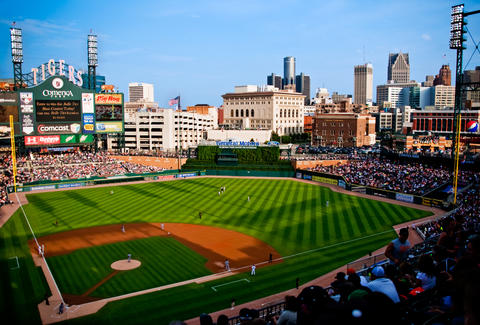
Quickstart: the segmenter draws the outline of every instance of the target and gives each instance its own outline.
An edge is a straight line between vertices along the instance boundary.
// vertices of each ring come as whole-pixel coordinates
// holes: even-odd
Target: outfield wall
[[[107,177],[99,177],[76,179],[53,181],[44,181],[31,183],[21,184],[17,186],[17,192],[25,192],[49,190],[73,188],[106,184],[110,184],[140,181],[165,180],[179,178],[187,178],[201,175],[205,175],[205,172],[178,172],[178,170],[173,171],[168,171],[159,173],[137,174],[130,174]],[[9,193],[15,192],[13,186],[9,186],[7,189]]]

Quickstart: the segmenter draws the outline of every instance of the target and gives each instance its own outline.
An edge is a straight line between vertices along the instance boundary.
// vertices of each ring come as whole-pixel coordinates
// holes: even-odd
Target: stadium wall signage
[[[396,192],[395,197],[396,200],[405,202],[412,203],[414,202],[414,196],[406,194]]]
[[[71,123],[67,124],[39,124],[37,128],[37,132],[40,134],[72,134],[70,133],[76,134],[80,133],[81,129],[81,125],[78,123]]]
[[[59,60],[57,63],[54,59],[50,59],[47,63],[43,64],[36,68],[32,68],[31,71],[33,78],[33,84],[36,85],[39,81],[42,82],[53,76],[63,76],[67,78],[71,82],[76,85],[80,87],[83,85],[83,80],[81,76],[84,72],[81,70],[76,70],[74,66],[65,63],[65,60]]]
[[[217,146],[218,146],[222,148],[246,148],[251,147],[255,148],[259,146],[260,144],[259,142],[255,142],[237,141],[218,141],[216,142]]]
[[[25,145],[28,146],[44,146],[60,144],[60,135],[53,135],[51,136],[25,136]]]

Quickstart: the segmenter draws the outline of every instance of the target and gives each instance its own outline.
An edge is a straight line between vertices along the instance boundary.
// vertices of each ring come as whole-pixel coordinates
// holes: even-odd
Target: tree
[[[276,132],[272,132],[271,137],[271,141],[275,141],[279,142],[280,141],[280,137],[279,136]]]

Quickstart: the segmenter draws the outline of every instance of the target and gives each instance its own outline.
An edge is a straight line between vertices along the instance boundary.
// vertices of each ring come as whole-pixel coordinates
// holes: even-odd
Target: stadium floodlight
[[[23,61],[23,46],[22,35],[22,31],[20,28],[16,28],[12,27],[11,29],[10,27],[11,41],[11,46],[12,62],[15,63],[22,63]]]
[[[460,5],[452,6],[451,15],[450,42],[450,49],[463,49],[463,41],[464,43],[463,35],[464,31],[463,28],[466,24],[464,20],[464,5],[462,4]]]
[[[88,47],[88,65],[91,66],[97,66],[98,64],[98,48],[97,43],[98,45],[97,39],[97,35],[88,35],[88,39],[87,43]]]

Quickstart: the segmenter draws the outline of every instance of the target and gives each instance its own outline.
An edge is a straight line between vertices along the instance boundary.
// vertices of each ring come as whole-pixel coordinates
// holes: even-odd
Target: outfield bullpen
[[[327,188],[291,180],[204,178],[112,187],[115,194],[110,194],[110,188],[104,187],[26,195],[30,203],[24,207],[35,233],[40,237],[57,232],[73,231],[77,229],[115,224],[115,232],[120,234],[119,224],[128,223],[184,223],[232,230],[268,244],[284,258],[283,263],[260,269],[256,276],[245,280],[245,273],[207,283],[193,284],[110,303],[97,314],[79,319],[74,322],[131,323],[156,323],[160,320],[187,319],[196,316],[201,312],[210,312],[227,307],[234,296],[239,304],[291,288],[297,275],[304,283],[384,245],[395,236],[392,225],[427,216],[429,212],[334,192]],[[16,234],[15,244],[26,246],[27,233],[21,216],[18,212],[1,232],[4,241],[8,236],[5,229],[13,230]],[[66,259],[55,266],[52,259],[52,268],[59,280],[72,278],[72,273],[66,272],[64,277],[58,274],[65,267]],[[96,296],[106,296],[124,293],[125,288],[112,286]],[[209,271],[198,257],[199,263],[189,264],[199,275]],[[42,296],[37,277],[21,280],[39,288],[35,290],[35,297]],[[83,289],[98,282],[99,277],[93,274],[88,282],[75,293],[81,294]],[[181,249],[180,255],[195,256],[188,250],[173,245],[173,249]],[[218,195],[221,186],[227,187],[225,193]],[[243,253],[249,255],[257,250],[253,248]],[[19,308],[4,311],[12,315]],[[120,248],[119,253],[124,257],[126,249]],[[124,242],[134,245],[138,239]],[[158,244],[152,242],[145,247],[153,247]],[[260,256],[266,256],[266,252],[262,250]],[[212,287],[222,288],[212,292]],[[8,255],[3,248],[2,256]],[[61,282],[60,287],[69,285]],[[47,255],[50,248],[46,245]],[[103,246],[122,244],[114,243]]]

